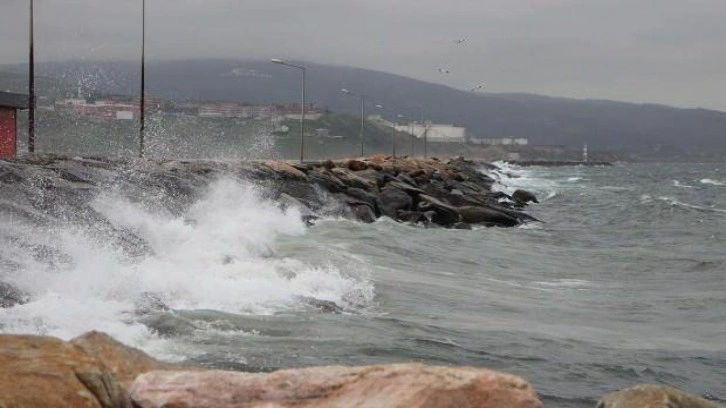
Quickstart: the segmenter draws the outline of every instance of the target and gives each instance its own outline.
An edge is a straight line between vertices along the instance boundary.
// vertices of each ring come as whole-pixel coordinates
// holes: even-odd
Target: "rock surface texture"
[[[722,406],[707,400],[684,392],[674,388],[662,385],[656,385],[644,384],[607,395],[597,404],[597,408],[724,408]]]
[[[392,407],[489,408],[535,408],[543,406],[530,385],[519,377],[478,368],[460,368],[434,367],[417,364],[358,367],[321,367],[279,371],[269,374],[232,373],[221,371],[193,372],[174,372],[154,371],[140,376],[132,386],[131,395],[134,404],[142,408],[165,407],[169,408],[196,407],[297,407],[359,407],[382,408]]]
[[[124,386],[146,371],[176,368],[174,366],[156,361],[139,350],[127,347],[102,333],[92,332],[67,342],[50,337],[15,335],[0,335],[0,407],[131,407],[131,401]]]

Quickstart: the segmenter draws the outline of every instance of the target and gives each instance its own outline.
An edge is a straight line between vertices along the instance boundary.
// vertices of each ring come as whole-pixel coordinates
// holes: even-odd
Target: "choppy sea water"
[[[710,164],[625,164],[612,167],[515,168],[502,164],[497,188],[510,192],[519,187],[536,192],[541,202],[527,210],[542,221],[514,229],[480,228],[468,231],[416,227],[384,219],[371,225],[328,218],[308,229],[295,209],[284,211],[263,198],[265,194],[243,180],[225,177],[205,187],[191,203],[174,203],[174,198],[149,196],[143,190],[107,188],[85,210],[104,223],[74,223],[72,203],[59,202],[47,212],[18,217],[11,193],[0,196],[0,279],[29,293],[29,303],[0,311],[0,332],[48,334],[68,339],[89,330],[101,330],[161,358],[220,368],[256,371],[313,365],[409,362],[482,366],[521,375],[531,381],[548,407],[592,407],[601,395],[639,383],[663,383],[721,400],[726,399],[726,166]],[[108,231],[132,231],[142,249],[135,253],[109,239]]]

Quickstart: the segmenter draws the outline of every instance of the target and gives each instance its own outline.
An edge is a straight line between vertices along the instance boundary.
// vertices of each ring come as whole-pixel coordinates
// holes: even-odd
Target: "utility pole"
[[[141,84],[140,107],[139,151],[139,157],[144,157],[145,129],[145,0],[142,0],[142,36],[141,59]]]
[[[365,99],[362,95],[360,98],[361,106],[361,123],[360,127],[359,136],[361,151],[361,157],[364,157],[364,133],[365,111]]]
[[[28,121],[28,151],[32,154],[35,150],[35,81],[34,58],[34,0],[30,0],[30,4],[29,45],[29,95],[28,104],[29,102]]]

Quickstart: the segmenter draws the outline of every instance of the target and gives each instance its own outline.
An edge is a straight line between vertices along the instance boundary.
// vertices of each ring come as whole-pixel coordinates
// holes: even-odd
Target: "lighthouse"
[[[588,146],[586,142],[583,147],[582,156],[582,161],[584,162],[588,162]]]

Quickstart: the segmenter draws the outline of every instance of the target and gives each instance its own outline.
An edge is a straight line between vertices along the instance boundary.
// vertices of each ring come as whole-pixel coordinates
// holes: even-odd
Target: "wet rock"
[[[132,404],[125,387],[140,374],[151,370],[176,369],[180,367],[158,362],[140,351],[123,345],[103,333],[91,332],[67,342],[51,337],[15,335],[0,335],[0,406],[7,407],[114,407],[131,408]]]
[[[365,170],[368,168],[368,164],[362,161],[358,160],[350,159],[346,164],[348,169],[352,171],[360,171]]]
[[[283,178],[296,179],[307,180],[306,173],[300,170],[285,162],[281,161],[274,161],[273,160],[261,162],[266,166],[274,172],[279,176]]]
[[[724,408],[714,403],[699,397],[665,385],[652,385],[647,384],[640,385],[607,395],[598,402],[597,408]]]
[[[17,305],[21,305],[26,303],[28,299],[28,296],[20,290],[9,284],[4,282],[0,282],[0,308],[10,308]]]
[[[440,225],[449,226],[461,221],[461,216],[458,211],[458,208],[444,202],[426,194],[419,195],[420,201],[418,205],[418,210],[424,212],[433,211],[434,215],[432,219],[433,222]]]
[[[371,207],[375,214],[380,214],[381,209],[382,205],[380,198],[375,194],[369,192],[365,190],[358,188],[349,188],[344,192],[347,196],[358,200],[366,204]]]
[[[395,187],[387,186],[381,190],[379,198],[380,197],[382,207],[381,210],[383,214],[391,218],[396,219],[397,213],[400,210],[410,210],[413,203],[411,196],[401,189]]]
[[[365,204],[359,205],[351,205],[351,209],[354,217],[358,220],[367,223],[371,223],[375,222],[377,218],[375,213],[370,206]]]
[[[397,219],[404,222],[419,223],[426,223],[430,222],[431,217],[433,213],[428,217],[424,212],[416,211],[409,211],[399,210],[397,213]]]
[[[388,187],[396,188],[403,191],[412,196],[416,196],[421,194],[425,194],[425,191],[422,190],[409,184],[404,183],[399,181],[392,181],[387,184],[387,188]]]
[[[509,227],[518,225],[520,223],[518,219],[502,212],[490,208],[471,206],[458,207],[459,212],[462,217],[462,221],[475,224],[491,224]]]
[[[324,313],[338,314],[342,314],[344,310],[341,306],[332,301],[324,300],[312,297],[301,297],[300,300],[304,303],[314,307]]]
[[[373,408],[405,407],[472,408],[539,408],[543,406],[530,384],[518,377],[484,369],[464,367],[458,368],[425,366],[420,363],[361,367],[345,367],[337,366],[282,370],[270,374],[215,371],[197,372],[170,372],[156,371],[142,375],[132,384],[131,395],[134,404],[141,408],[174,407],[260,407],[264,406],[305,408],[310,407],[350,407]]]
[[[346,185],[350,187],[360,188],[366,190],[373,190],[377,187],[376,183],[368,179],[359,176],[347,169],[341,168],[336,168],[331,170],[334,175],[342,182]]]
[[[159,294],[148,292],[142,292],[138,299],[134,303],[134,313],[141,316],[153,313],[164,312],[170,312],[171,308],[164,302]]]
[[[162,337],[175,337],[192,335],[195,332],[201,329],[196,324],[172,312],[168,312],[166,313],[150,313],[138,319],[138,321],[147,327],[153,332]]]
[[[338,193],[346,190],[348,186],[339,179],[331,172],[327,170],[322,170],[317,168],[310,171],[308,175],[311,181],[321,186],[326,190],[332,193]]]
[[[539,202],[534,194],[528,191],[524,190],[518,189],[511,196],[514,201],[521,204],[526,204],[530,202],[539,203]]]

